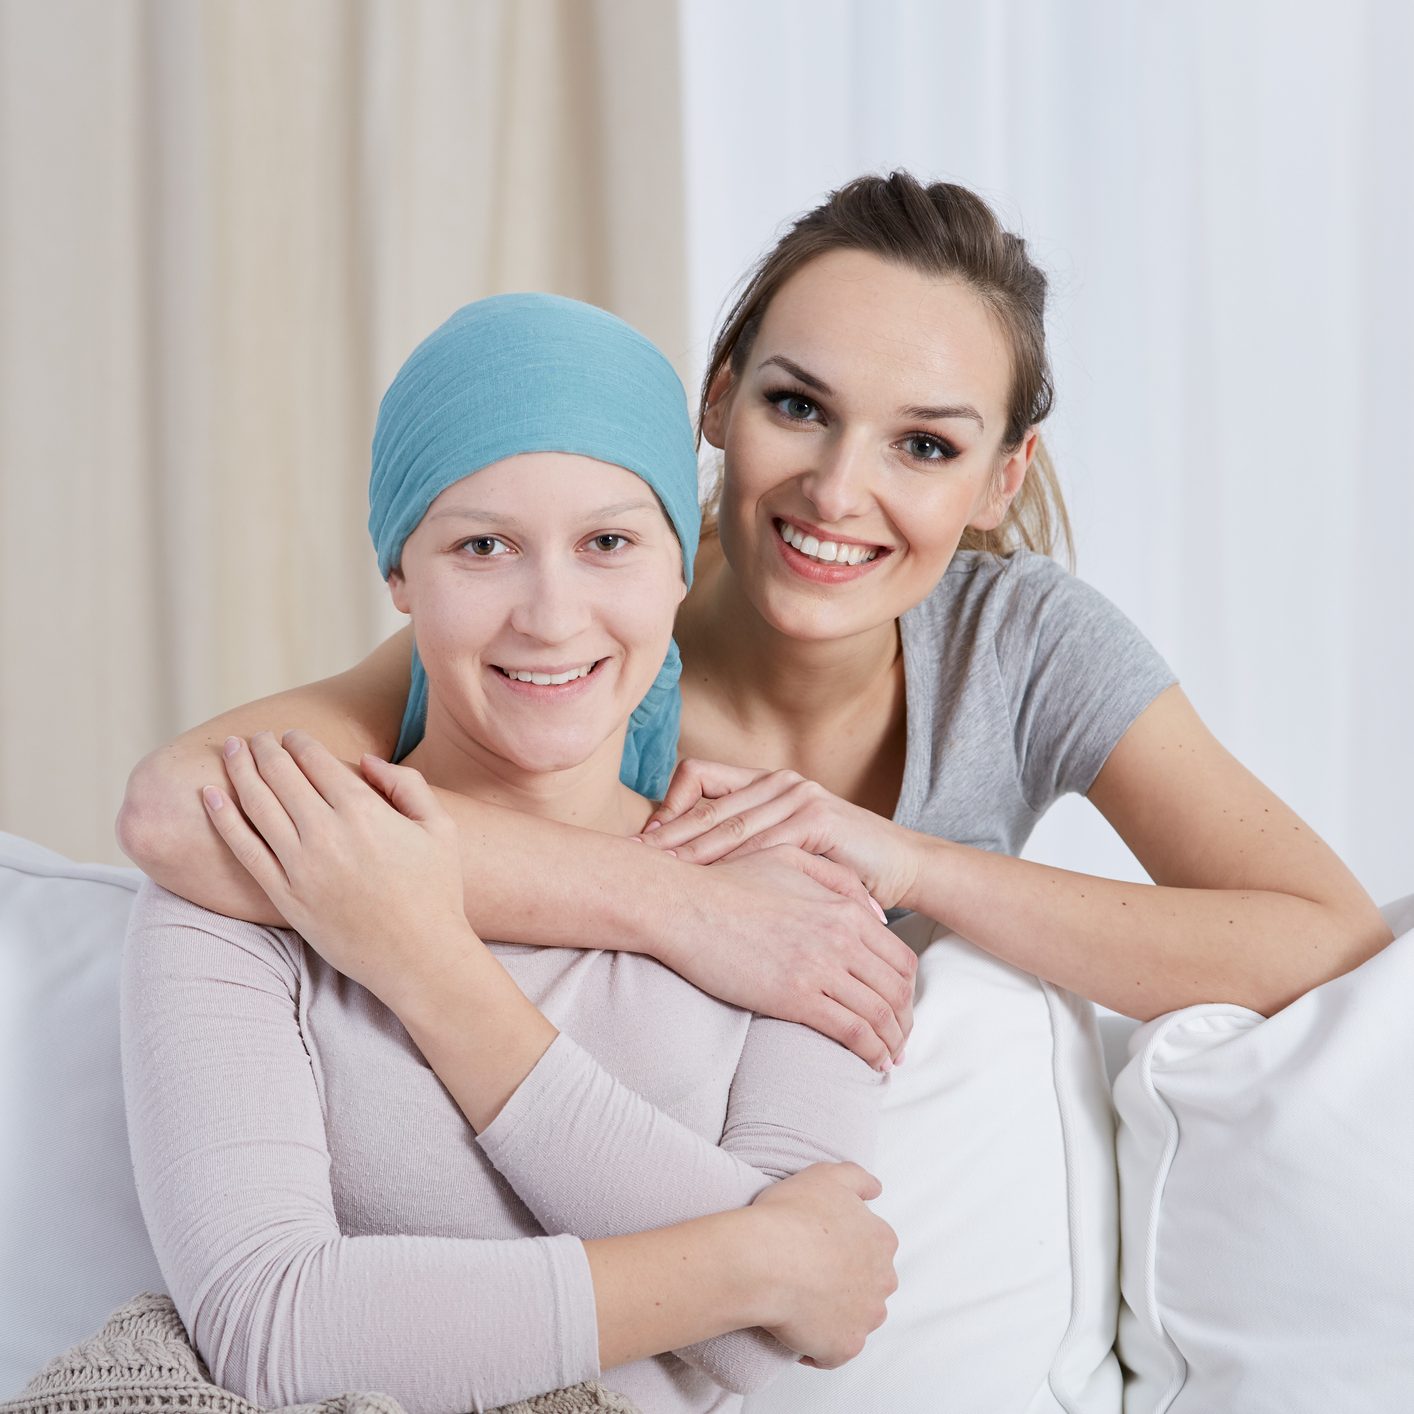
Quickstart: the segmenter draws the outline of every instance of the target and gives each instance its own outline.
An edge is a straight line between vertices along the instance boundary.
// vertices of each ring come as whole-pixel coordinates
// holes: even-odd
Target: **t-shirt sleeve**
[[[299,943],[291,935],[210,913],[148,882],[136,897],[123,952],[121,1014],[123,1073],[130,1142],[139,1199],[157,1259],[178,1312],[217,1384],[264,1408],[310,1403],[349,1391],[381,1391],[421,1414],[456,1414],[503,1404],[598,1376],[598,1335],[592,1280],[582,1242],[571,1235],[482,1240],[418,1235],[343,1235],[335,1214],[322,1106],[299,1022]]]
[[[1032,809],[1043,813],[1061,794],[1087,792],[1111,751],[1130,726],[1159,693],[1178,680],[1166,662],[1135,625],[1102,594],[1045,557],[1025,556],[1007,570],[1014,577],[994,639],[1003,684],[1012,705],[1015,753],[1022,793]]]
[[[884,1078],[847,1049],[802,1025],[756,1016],[749,1025],[731,1088],[721,1143],[713,1144],[624,1085],[562,1032],[479,1139],[484,1151],[548,1232],[572,1232],[585,1239],[654,1228],[746,1205],[768,1185],[815,1162],[851,1160],[867,1164],[872,1157]],[[675,1352],[736,1394],[757,1390],[798,1357],[762,1330],[742,1330]]]

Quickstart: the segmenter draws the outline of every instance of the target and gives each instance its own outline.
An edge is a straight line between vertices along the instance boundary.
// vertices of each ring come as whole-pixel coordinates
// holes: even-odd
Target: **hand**
[[[749,1010],[807,1025],[843,1045],[877,1069],[886,1070],[900,1057],[913,1022],[912,999],[918,957],[884,925],[882,913],[855,876],[838,864],[784,844],[705,869],[681,869],[675,930],[656,952],[659,960],[706,992]]]
[[[687,861],[708,864],[786,843],[849,867],[858,876],[873,897],[887,907],[894,907],[909,893],[918,868],[909,832],[868,810],[833,795],[818,784],[788,770],[765,771],[689,759],[679,763],[662,804],[653,813],[640,839]]]
[[[771,1314],[761,1324],[782,1343],[805,1356],[802,1363],[823,1369],[834,1368],[859,1355],[869,1333],[881,1325],[886,1315],[885,1301],[898,1287],[893,1261],[899,1243],[893,1229],[865,1205],[882,1192],[878,1180],[854,1163],[815,1164],[761,1191],[750,1210],[772,1220],[763,1252],[780,1315]]]
[[[210,786],[203,792],[209,817],[231,851],[290,923],[330,964],[392,1006],[391,995],[477,939],[465,919],[459,838],[455,825],[419,772],[365,755],[362,779],[306,732],[291,731],[279,742],[268,731],[255,734],[248,747],[237,736],[227,739],[225,764],[240,810]]]

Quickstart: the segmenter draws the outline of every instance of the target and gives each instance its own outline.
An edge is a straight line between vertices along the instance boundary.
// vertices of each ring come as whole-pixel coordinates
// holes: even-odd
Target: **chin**
[[[588,762],[603,745],[604,737],[592,739],[575,734],[536,739],[522,738],[497,744],[494,749],[496,754],[519,770],[528,774],[545,775],[576,768]]]

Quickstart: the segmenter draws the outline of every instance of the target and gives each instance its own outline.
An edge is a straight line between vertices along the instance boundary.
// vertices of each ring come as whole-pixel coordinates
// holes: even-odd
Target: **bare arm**
[[[1310,989],[1358,966],[1392,939],[1389,930],[1363,887],[1319,836],[1217,742],[1177,686],[1162,692],[1120,739],[1088,792],[1155,882],[1151,885],[1124,883],[1056,869],[920,836],[915,837],[916,873],[904,901],[1001,958],[1141,1021],[1194,1003],[1230,1001],[1270,1015]]]
[[[480,936],[552,946],[579,946],[591,935],[599,946],[649,954],[724,1001],[813,1027],[876,1065],[900,1052],[910,1027],[915,957],[871,912],[863,888],[849,871],[796,850],[714,871],[693,870],[630,841],[537,819],[446,792],[438,793],[461,838],[466,916]],[[215,912],[272,927],[287,921],[226,846],[202,803],[203,786],[230,791],[222,748],[225,740],[300,727],[348,764],[368,752],[388,759],[395,746],[406,698],[412,639],[406,628],[345,673],[248,704],[190,730],[140,761],[130,778],[116,829],[122,849],[158,884]]]
[[[209,820],[201,799],[202,787],[228,788],[221,750],[226,738],[303,727],[343,760],[356,762],[365,751],[389,758],[395,749],[407,696],[413,639],[410,626],[393,635],[353,668],[332,677],[241,705],[189,730],[145,756],[131,771],[116,824],[117,841],[126,855],[154,881],[197,904],[230,917],[271,926],[287,926],[267,896],[229,852]]]

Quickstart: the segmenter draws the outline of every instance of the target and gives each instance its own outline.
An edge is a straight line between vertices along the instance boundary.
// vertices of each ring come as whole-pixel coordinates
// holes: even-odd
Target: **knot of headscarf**
[[[492,296],[461,308],[413,350],[381,401],[373,442],[369,527],[383,578],[399,565],[403,545],[441,491],[467,475],[516,454],[544,451],[575,453],[622,467],[641,477],[656,493],[682,546],[684,580],[690,585],[700,528],[696,457],[684,390],[669,362],[650,341],[606,310],[546,293]],[[681,661],[674,641],[652,686],[630,719],[621,771],[623,783],[656,800],[662,796],[676,760]],[[427,677],[415,649],[409,696],[394,760],[400,760],[422,739],[427,711]]]

